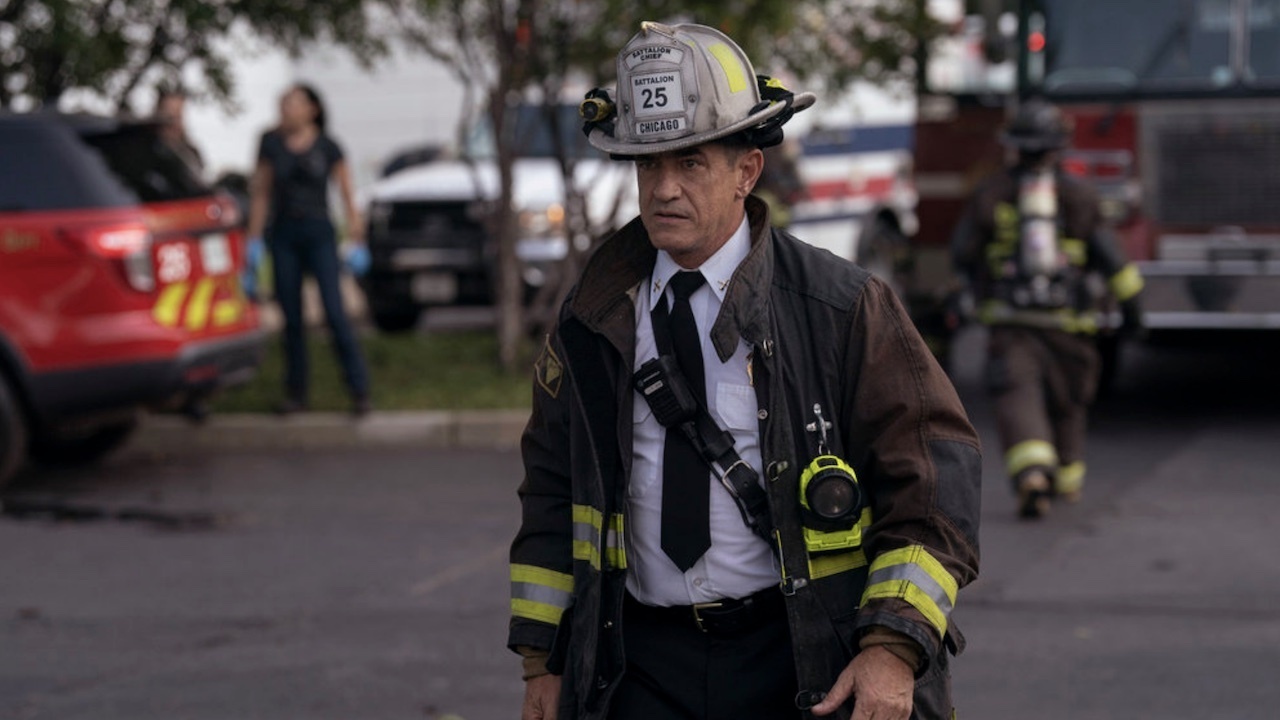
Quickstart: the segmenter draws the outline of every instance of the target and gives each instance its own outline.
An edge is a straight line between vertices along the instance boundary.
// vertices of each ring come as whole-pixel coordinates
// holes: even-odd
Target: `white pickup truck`
[[[362,280],[372,318],[381,330],[391,332],[413,329],[424,309],[431,306],[492,303],[497,249],[486,227],[486,219],[498,198],[498,173],[488,128],[476,128],[459,159],[442,159],[404,168],[378,181],[371,190],[367,216],[371,266]],[[544,284],[553,266],[566,255],[568,249],[564,181],[544,106],[521,105],[513,111],[518,152],[513,171],[513,200],[518,219],[518,253],[526,286],[532,290]],[[613,161],[586,143],[575,105],[557,106],[564,148],[576,161],[574,183],[586,196],[592,238],[619,227],[637,214],[632,164]]]

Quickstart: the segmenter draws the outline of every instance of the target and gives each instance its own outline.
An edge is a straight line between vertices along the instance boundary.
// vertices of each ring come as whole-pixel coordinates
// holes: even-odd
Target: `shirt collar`
[[[709,287],[722,304],[725,298],[729,282],[740,263],[747,257],[751,249],[749,224],[745,212],[742,222],[727,242],[697,269],[702,273]],[[649,286],[650,308],[656,306],[656,298],[661,296],[673,276],[684,269],[665,250],[660,250],[657,254]]]

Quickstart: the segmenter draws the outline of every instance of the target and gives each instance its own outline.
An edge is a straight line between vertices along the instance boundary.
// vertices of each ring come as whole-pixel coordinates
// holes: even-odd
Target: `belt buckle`
[[[713,602],[696,603],[691,606],[697,628],[703,633],[707,633],[708,631],[704,624],[700,611],[704,610],[715,609],[723,607],[724,603],[719,601]]]

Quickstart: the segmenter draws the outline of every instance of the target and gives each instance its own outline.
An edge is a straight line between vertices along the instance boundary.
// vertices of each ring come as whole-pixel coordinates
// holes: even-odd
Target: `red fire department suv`
[[[213,192],[157,136],[155,126],[91,116],[41,113],[0,115],[0,485],[28,458],[69,461],[94,459],[122,443],[136,425],[140,410],[194,407],[219,388],[251,377],[260,363],[264,341],[255,307],[245,297],[238,278],[243,265],[243,239],[234,202]]]

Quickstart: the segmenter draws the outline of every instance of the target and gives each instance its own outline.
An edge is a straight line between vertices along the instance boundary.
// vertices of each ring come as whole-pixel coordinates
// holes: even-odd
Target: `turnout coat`
[[[980,444],[950,381],[925,346],[891,288],[862,269],[770,226],[765,204],[750,196],[746,202],[753,246],[731,280],[710,337],[721,360],[729,359],[742,339],[752,348],[751,379],[757,393],[764,483],[769,497],[800,691],[825,692],[858,651],[860,634],[875,624],[904,633],[920,643],[925,660],[918,672],[914,718],[951,718],[947,653],[958,653],[964,642],[949,620],[958,589],[977,576],[980,465]],[[627,488],[631,466],[636,297],[652,270],[656,255],[638,218],[609,238],[591,258],[535,365],[533,411],[521,442],[526,474],[519,491],[524,519],[511,548],[512,613],[508,645],[550,649],[549,669],[563,676],[560,718],[602,719],[626,665],[620,630],[626,568]],[[799,475],[818,453],[818,435],[805,429],[818,402],[834,425],[828,448],[853,466],[869,505],[862,514],[862,547],[810,554],[804,541],[799,494]]]

